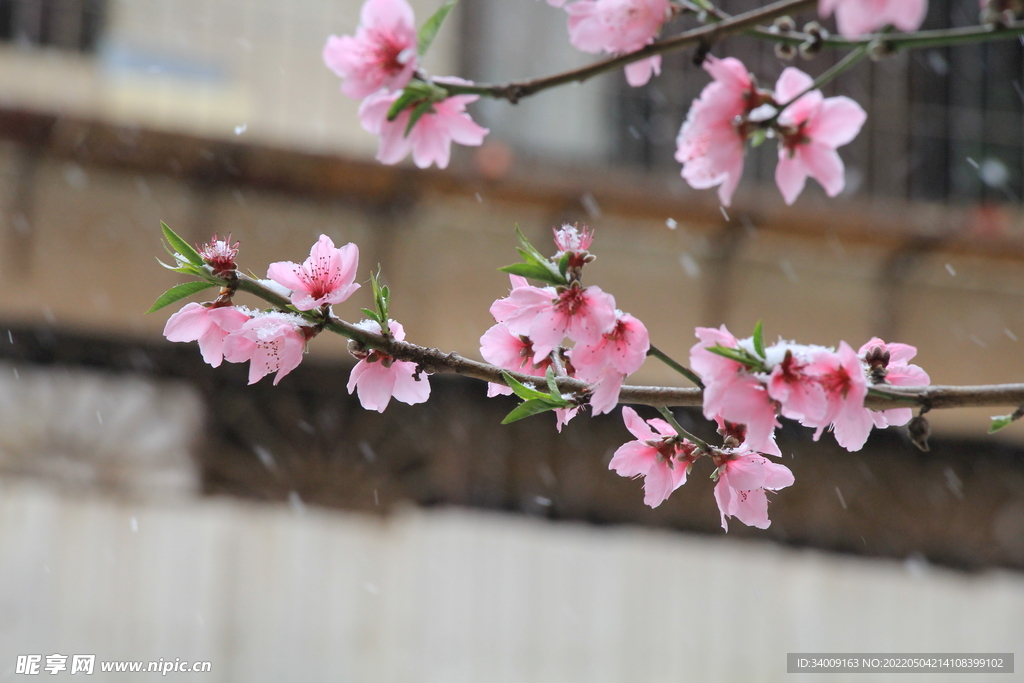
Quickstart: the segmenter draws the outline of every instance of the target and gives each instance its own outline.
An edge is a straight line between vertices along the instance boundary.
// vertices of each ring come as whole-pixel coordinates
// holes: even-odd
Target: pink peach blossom
[[[550,359],[543,359],[537,366],[532,362],[533,356],[532,342],[526,337],[513,335],[505,324],[497,323],[480,337],[480,347],[481,357],[487,362],[506,370],[510,370],[537,377],[544,377],[547,369],[551,364]],[[488,397],[511,394],[512,390],[504,385],[488,383]]]
[[[907,362],[917,354],[916,347],[899,343],[887,343],[875,337],[861,347],[857,354],[863,362],[870,352],[874,350],[888,353],[888,359],[881,365],[884,372],[884,382],[896,386],[928,386],[931,380],[928,373],[918,366]],[[906,424],[913,418],[913,411],[909,408],[896,408],[883,411],[871,411],[870,414],[876,427],[901,426]]]
[[[724,207],[729,205],[743,173],[746,133],[743,125],[737,125],[736,121],[747,114],[755,104],[756,90],[747,68],[736,58],[718,59],[709,55],[702,66],[715,78],[693,102],[677,139],[676,160],[683,164],[682,176],[695,190],[718,186],[719,199]]]
[[[764,529],[769,527],[767,491],[775,491],[792,485],[795,481],[792,472],[784,466],[772,462],[756,453],[743,449],[727,449],[721,452],[725,460],[717,471],[718,480],[714,492],[720,512],[723,529],[728,530],[727,517],[734,517],[746,525]]]
[[[775,406],[763,383],[742,364],[706,350],[717,345],[729,348],[739,348],[739,342],[723,325],[720,329],[706,328],[696,328],[696,336],[701,340],[690,350],[690,365],[700,376],[705,385],[703,407],[704,416],[713,420],[717,418],[746,426],[746,443],[751,449],[772,455],[782,455],[774,439],[774,430],[779,424],[776,418]]]
[[[552,302],[557,296],[554,287],[536,287],[529,285],[525,278],[510,274],[512,289],[509,296],[498,299],[491,305],[489,311],[496,321],[500,323],[506,323],[513,334],[521,336],[528,336],[534,318],[543,310],[551,306]]]
[[[626,376],[606,366],[595,378],[586,380],[594,386],[589,403],[595,416],[612,412],[618,404],[622,385]]]
[[[668,423],[661,419],[643,420],[632,408],[623,407],[622,414],[625,425],[636,439],[625,444],[618,448],[609,464],[610,469],[625,477],[644,477],[645,504],[653,508],[665,501],[673,491],[685,483],[688,469],[694,459],[696,447],[688,442],[677,440],[678,434]]]
[[[864,400],[867,394],[868,384],[863,365],[857,355],[846,342],[841,342],[838,351],[822,351],[806,371],[816,376],[826,395],[828,406],[827,412],[818,423],[804,422],[809,426],[818,427],[813,439],[818,439],[826,426],[831,423],[838,443],[849,451],[861,450],[874,424],[869,410],[864,407]]]
[[[586,252],[592,244],[594,236],[593,230],[585,226],[581,228],[575,225],[564,224],[561,228],[553,228],[555,246],[558,250],[556,257],[557,258],[567,252]]]
[[[560,433],[565,425],[573,418],[576,416],[580,409],[580,407],[576,407],[572,408],[555,409],[554,411],[556,416],[556,430]]]
[[[271,372],[276,372],[273,384],[277,385],[280,380],[300,364],[305,349],[306,337],[302,331],[307,325],[303,319],[297,315],[275,311],[265,313],[261,312],[233,331],[224,341],[224,358],[232,363],[250,361],[249,384],[253,384]]]
[[[662,26],[671,14],[671,6],[668,0],[579,0],[565,7],[569,17],[569,29],[570,41],[574,47],[585,52],[619,54],[633,52],[654,41]],[[626,77],[631,86],[638,87],[648,82],[652,74],[660,73],[661,61],[660,54],[632,63],[626,67]]]
[[[416,379],[416,363],[396,360],[378,351],[372,351],[365,354],[352,370],[346,389],[351,394],[357,390],[360,402],[364,409],[377,411],[383,413],[392,398],[410,405],[422,403],[428,400],[431,386],[425,376]],[[405,337],[403,325],[393,320],[389,320],[388,324],[391,335],[396,341],[403,341]],[[362,329],[379,334],[382,328],[376,321],[365,320],[358,324]]]
[[[587,344],[597,342],[605,332],[610,331],[616,320],[616,307],[614,298],[596,286],[581,288],[577,282],[556,294],[556,298],[538,312],[531,322],[528,335],[534,344],[534,363],[539,362],[567,337],[578,343]],[[520,290],[513,290],[513,296]],[[515,333],[515,329],[510,323],[510,327]]]
[[[199,246],[197,252],[210,267],[215,275],[222,275],[236,269],[235,258],[239,251],[239,242],[231,243],[231,233],[225,238],[221,240],[216,232],[209,242]]]
[[[813,90],[801,96],[780,113],[778,119],[780,131],[779,161],[776,170],[776,182],[787,204],[793,204],[804,188],[808,176],[815,178],[831,198],[838,195],[845,187],[845,167],[835,148],[848,144],[856,137],[866,119],[866,114],[859,104],[845,96],[824,98],[820,90]],[[788,67],[782,73],[776,85],[775,97],[780,104],[789,102],[813,85],[813,78],[793,67]]]
[[[570,351],[570,358],[576,375],[585,381],[597,385],[591,398],[591,405],[595,415],[611,412],[618,403],[619,390],[625,377],[637,371],[643,363],[650,347],[648,331],[641,321],[629,314],[616,311],[616,319],[610,331],[605,333],[595,342],[578,344]]]
[[[769,365],[773,366],[768,376],[766,386],[769,396],[780,404],[780,413],[788,418],[816,425],[824,416],[828,408],[828,403],[824,391],[814,375],[806,371],[821,347],[810,347],[789,343],[781,343],[766,348]]]
[[[919,28],[923,22],[927,13],[928,0],[819,0],[819,14],[823,18],[835,13],[838,30],[844,37],[851,38],[875,32],[890,24],[903,31],[913,31]]]
[[[328,304],[338,304],[348,299],[361,285],[354,282],[359,256],[357,244],[349,243],[340,248],[335,248],[333,241],[327,235],[322,235],[310,250],[310,256],[300,265],[289,261],[273,262],[268,269],[268,278],[293,291],[290,299],[297,310],[306,311]]]
[[[328,67],[343,79],[341,89],[344,94],[356,99],[361,99],[383,88],[393,91],[401,90],[410,80],[417,66],[417,33],[415,28],[413,10],[405,0],[367,0],[362,7],[360,24],[354,36],[330,36],[323,50],[323,60]]]
[[[388,111],[401,93],[379,91],[365,98],[359,109],[360,122],[365,130],[380,137],[377,160],[388,165],[396,164],[412,152],[414,162],[418,168],[426,168],[433,164],[442,169],[447,167],[450,159],[450,148],[453,141],[462,145],[479,146],[489,131],[475,123],[465,111],[466,105],[478,99],[478,95],[456,95],[431,105],[431,109],[420,117],[406,135],[406,130],[411,119],[411,110],[405,109],[392,121],[387,120]]]
[[[224,339],[232,332],[249,320],[249,316],[237,308],[230,306],[211,308],[195,302],[186,305],[170,317],[165,326],[163,333],[168,340],[174,342],[183,342],[198,341],[203,360],[213,367],[219,367],[224,357]]]

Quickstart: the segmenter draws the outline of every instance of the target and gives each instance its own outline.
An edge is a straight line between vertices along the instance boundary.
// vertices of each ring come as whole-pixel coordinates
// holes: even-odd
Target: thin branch
[[[506,384],[501,373],[506,372],[519,382],[545,391],[545,379],[505,370],[496,366],[465,358],[456,353],[445,353],[435,348],[427,348],[370,332],[353,324],[331,316],[324,325],[326,329],[353,340],[367,348],[376,349],[399,360],[414,362],[427,373],[454,373],[498,384]],[[884,410],[912,405],[935,409],[970,407],[1024,406],[1024,383],[1012,384],[969,386],[883,387],[872,387],[864,405],[872,410]],[[702,406],[703,394],[701,389],[626,385],[621,388],[620,403],[665,407]],[[258,282],[239,272],[236,288],[255,295],[284,310],[289,310],[289,300]],[[592,390],[589,384],[577,379],[560,376],[556,381],[560,391],[584,396]],[[299,314],[314,323],[323,322],[311,313]],[[227,282],[214,278],[222,284]]]
[[[990,42],[1024,35],[1024,21],[1005,25],[988,25],[893,34],[885,33],[867,35],[854,39],[830,36],[823,38],[797,31],[783,32],[755,25],[777,17],[802,11],[816,4],[818,0],[781,0],[762,8],[734,16],[716,10],[715,15],[719,20],[648,45],[637,51],[609,58],[584,67],[544,77],[499,84],[476,84],[468,85],[438,82],[433,83],[453,94],[475,94],[497,99],[505,99],[513,103],[539,92],[574,82],[583,82],[595,76],[652,56],[700,45],[708,47],[726,37],[741,33],[765,40],[798,46],[807,43],[816,43],[824,47],[839,49],[867,48],[877,44],[892,53],[908,49]]]
[[[574,82],[582,82],[594,76],[623,67],[631,63],[657,55],[699,45],[709,46],[726,37],[745,32],[755,25],[785,14],[795,13],[815,6],[819,0],[780,0],[767,6],[714,23],[705,25],[648,45],[637,51],[617,56],[580,68],[545,77],[502,84],[482,84],[466,85],[435,82],[437,86],[444,88],[451,94],[476,94],[498,99],[506,99],[513,103],[523,98],[548,89]]]
[[[694,372],[676,361],[659,349],[653,345],[650,345],[648,355],[659,359],[671,368],[684,376],[702,390],[704,385],[700,377]]]
[[[901,33],[886,33],[870,34],[851,39],[838,36],[823,37],[797,31],[782,32],[776,29],[762,26],[747,31],[746,35],[769,41],[798,46],[805,44],[816,44],[824,48],[845,50],[875,44],[882,45],[891,52],[928,47],[939,47],[1002,40],[1024,34],[1024,21],[998,25],[982,25],[949,29],[940,29]],[[689,2],[683,2],[683,7],[694,13],[705,12],[719,20],[729,20],[733,16],[717,8],[706,10]]]
[[[866,44],[858,47],[826,71],[813,80],[813,83],[797,95],[779,106],[779,114],[805,95],[824,86],[852,67],[866,56],[869,48]]]
[[[660,407],[658,410],[678,434],[695,444],[701,449],[707,453],[711,452],[710,446],[704,441],[694,435],[682,427],[677,420],[671,410],[667,407]]]
[[[823,48],[838,49],[848,49],[875,44],[879,44],[892,52],[930,47],[941,47],[990,42],[1007,39],[1024,34],[1024,22],[1015,22],[1007,25],[984,25],[947,29],[930,30],[905,33],[884,33],[867,35],[852,39],[835,36],[818,38],[808,33],[794,31],[790,32],[780,32],[767,28],[759,27],[749,31],[748,35],[773,42],[777,42],[797,46],[807,43],[819,43]]]

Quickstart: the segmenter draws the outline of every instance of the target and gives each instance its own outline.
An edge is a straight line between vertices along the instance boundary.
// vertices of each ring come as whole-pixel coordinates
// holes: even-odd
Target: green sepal
[[[408,123],[404,132],[403,137],[408,137],[414,126],[423,115],[429,112],[433,111],[433,102],[427,100],[419,103],[413,109]]]
[[[754,133],[752,133],[749,139],[752,147],[756,148],[762,145],[766,141],[767,137],[767,130],[758,128]]]
[[[416,101],[422,99],[422,95],[414,91],[411,87],[407,86],[391,106],[388,111],[387,116],[387,121],[394,121],[401,112],[410,106]]]
[[[570,253],[566,252],[559,261],[558,265],[558,269],[563,278],[566,278],[567,271]]]
[[[449,0],[431,15],[419,30],[418,35],[418,41],[417,50],[420,57],[424,56],[427,52],[446,18],[455,5],[457,0]]]
[[[204,290],[215,286],[213,283],[201,281],[194,281],[176,285],[165,292],[160,296],[146,313],[152,313],[170,304]]]
[[[182,257],[189,263],[200,268],[204,266],[204,262],[202,258],[195,249],[181,238],[161,220],[161,228],[165,238],[175,252]]]
[[[764,360],[766,357],[762,321],[759,319],[755,326],[753,336],[753,342],[756,353]]]

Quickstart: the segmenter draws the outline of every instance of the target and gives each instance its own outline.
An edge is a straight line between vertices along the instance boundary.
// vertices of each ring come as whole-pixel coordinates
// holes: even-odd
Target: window
[[[0,41],[26,43],[86,53],[95,52],[103,21],[103,0],[0,0]]]

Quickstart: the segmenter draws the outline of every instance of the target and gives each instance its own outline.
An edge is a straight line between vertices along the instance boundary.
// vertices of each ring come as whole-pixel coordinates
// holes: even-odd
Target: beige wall
[[[108,169],[43,156],[31,183],[30,217],[19,220],[21,152],[11,145],[0,153],[0,210],[5,218],[5,264],[0,276],[0,316],[97,332],[157,337],[167,314],[141,315],[160,292],[177,280],[154,262],[162,253],[157,225],[163,219],[193,242],[227,231],[242,241],[241,264],[261,275],[271,260],[302,260],[320,232],[360,244],[362,278],[379,261],[394,290],[394,312],[415,342],[476,356],[479,337],[491,323],[486,308],[507,290],[507,280],[495,268],[515,260],[513,228],[517,223],[547,251],[550,226],[583,214],[578,208],[553,210],[551,202],[492,197],[488,190],[426,190],[407,206],[310,198],[241,186],[208,188],[150,173]],[[721,258],[720,220],[685,219],[686,203],[679,202],[674,231],[661,219],[634,217],[615,207],[590,220],[597,228],[596,261],[588,270],[588,281],[616,295],[619,306],[644,319],[659,347],[685,360],[695,325],[724,323],[744,335],[762,318],[768,335],[833,345],[843,338],[856,346],[884,328],[880,311],[894,300],[895,337],[919,347],[921,362],[937,384],[1014,382],[1024,378],[1024,355],[1014,337],[1024,338],[1024,264],[1009,252],[1005,259],[940,250],[923,258],[899,289],[883,290],[876,277],[893,246],[889,243],[801,235],[775,229],[772,224],[743,228],[730,266]],[[981,436],[990,410],[946,412],[933,417],[938,427]],[[637,382],[679,382],[653,360],[633,379]],[[345,355],[342,341],[319,339],[311,346],[314,354]],[[352,319],[368,299],[359,294],[337,310]],[[1006,434],[1024,433],[1017,425]]]
[[[302,0],[287,2],[268,0],[110,0],[107,11],[107,27],[97,55],[87,56],[17,45],[0,46],[0,104],[106,120],[113,123],[220,138],[243,139],[303,149],[371,156],[376,151],[376,140],[360,128],[357,115],[358,103],[340,94],[339,79],[322,64],[321,51],[328,35],[352,33],[358,22],[360,2],[356,0]],[[458,41],[457,22],[453,21],[440,35],[425,64],[431,73],[454,74]],[[412,0],[419,23],[425,20],[441,3],[436,0]],[[236,126],[246,130],[236,137]]]

